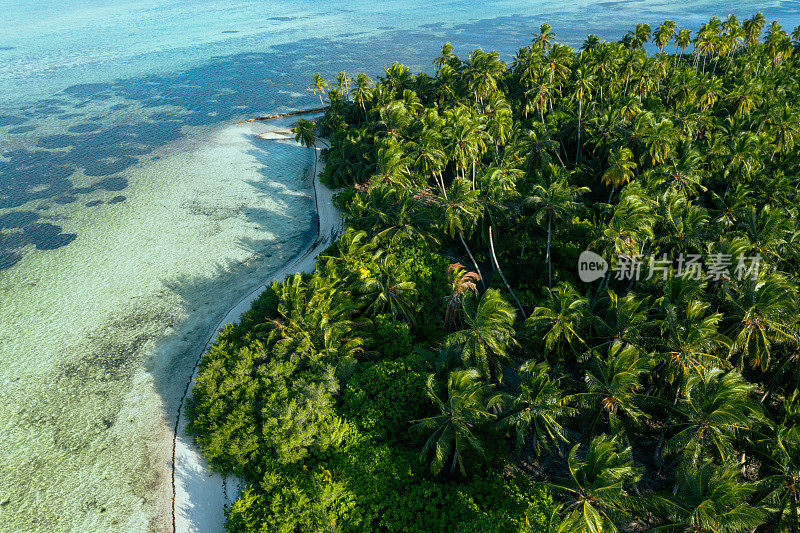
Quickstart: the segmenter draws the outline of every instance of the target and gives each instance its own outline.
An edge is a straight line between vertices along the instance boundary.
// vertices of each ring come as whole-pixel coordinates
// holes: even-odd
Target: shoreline
[[[316,264],[316,257],[336,239],[342,230],[343,220],[331,201],[335,192],[320,182],[318,175],[324,167],[324,163],[318,160],[316,177],[313,162],[306,171],[306,176],[312,175],[311,186],[317,212],[317,237],[306,249],[269,277],[261,282],[257,288],[245,296],[224,315],[199,353],[179,403],[178,411],[172,433],[172,460],[170,465],[171,487],[170,515],[172,532],[222,530],[224,525],[224,512],[235,500],[241,488],[239,479],[222,476],[209,470],[206,462],[185,431],[186,425],[185,414],[186,402],[190,396],[203,355],[216,339],[218,331],[223,327],[240,319],[241,315],[249,309],[252,303],[272,281],[280,281],[293,273],[314,271]],[[290,137],[275,142],[296,142]]]

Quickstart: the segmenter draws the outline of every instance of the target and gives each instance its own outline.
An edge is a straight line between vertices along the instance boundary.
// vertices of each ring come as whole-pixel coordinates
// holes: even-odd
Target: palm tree
[[[796,427],[790,427],[780,426],[774,435],[764,441],[764,455],[767,470],[767,474],[758,481],[758,488],[768,491],[761,501],[764,507],[774,518],[773,524],[776,531],[789,531],[793,533],[800,531],[800,430]]]
[[[368,303],[367,310],[373,316],[386,312],[390,313],[394,316],[401,316],[411,324],[415,324],[415,304],[416,289],[415,282],[404,280],[403,270],[407,267],[400,263],[393,254],[387,254],[379,258],[369,276],[363,280],[358,289],[364,302]]]
[[[556,43],[551,47],[546,59],[545,69],[549,72],[549,82],[552,86],[556,86],[560,87],[562,82],[567,79],[570,73],[570,65],[574,56],[572,49],[567,46]],[[551,101],[551,113],[552,111],[552,99]]]
[[[606,435],[600,435],[591,440],[585,453],[580,453],[580,443],[573,446],[567,458],[569,476],[558,482],[548,484],[553,490],[566,498],[566,516],[562,516],[562,527],[564,531],[593,533],[603,531],[617,532],[615,520],[627,513],[630,497],[625,487],[638,481],[642,476],[632,460],[630,447],[620,449],[616,441]]]
[[[606,185],[611,185],[612,188],[609,197],[608,202],[609,204],[616,189],[620,188],[630,181],[634,178],[634,171],[637,165],[633,158],[633,153],[628,147],[621,147],[610,152],[608,158],[608,162],[609,168],[603,173],[603,180]]]
[[[433,63],[437,70],[441,70],[444,66],[449,64],[455,57],[454,50],[453,46],[448,41],[442,45],[441,50],[441,55],[434,59]]]
[[[355,102],[361,107],[364,113],[365,120],[367,120],[366,103],[370,100],[373,83],[371,79],[364,73],[360,73],[357,77],[351,91]]]
[[[543,305],[536,307],[531,315],[525,320],[525,326],[533,335],[537,339],[544,338],[546,351],[555,353],[560,360],[565,349],[572,346],[575,339],[583,344],[582,331],[587,311],[587,300],[579,295],[577,291],[569,284],[562,284],[553,289],[549,289],[549,298]]]
[[[512,133],[513,121],[513,116],[511,106],[500,94],[493,93],[484,104],[483,114],[486,120],[486,131],[489,137],[493,141],[495,149],[495,161],[499,160],[500,155],[499,151],[499,147],[505,145]]]
[[[603,341],[599,347],[618,342],[641,349],[648,340],[647,330],[651,323],[646,311],[651,305],[651,299],[643,298],[631,293],[621,297],[611,290],[606,290],[599,301],[601,307],[595,311],[591,319],[594,330],[598,338]]]
[[[758,367],[763,371],[767,370],[771,362],[771,356],[774,344],[789,344],[796,347],[800,340],[800,333],[797,327],[797,291],[794,285],[777,276],[771,276],[763,281],[748,279],[735,283],[726,284],[725,291],[727,314],[729,324],[728,333],[733,340],[730,350],[731,357],[738,356],[737,367],[743,369],[745,360],[753,367]]]
[[[580,155],[581,141],[581,123],[583,103],[584,99],[591,96],[594,85],[594,76],[582,69],[576,69],[572,97],[578,101],[577,124],[577,131],[576,166]]]
[[[543,23],[540,28],[539,34],[533,33],[534,37],[533,43],[542,47],[545,52],[549,50],[553,46],[556,36],[549,24]]]
[[[618,431],[623,425],[641,420],[645,415],[638,404],[644,396],[637,393],[642,387],[642,378],[649,368],[651,359],[643,356],[636,347],[617,341],[607,347],[607,353],[603,357],[596,351],[592,353],[585,376],[587,391],[578,395],[590,408],[598,410],[606,416],[612,430]],[[592,428],[599,418],[593,416]]]
[[[670,455],[680,453],[684,463],[696,466],[702,464],[706,456],[722,461],[728,460],[733,454],[732,439],[736,434],[749,428],[763,418],[759,404],[750,398],[753,386],[745,382],[739,373],[734,371],[724,372],[720,368],[703,369],[697,374],[690,375],[685,381],[685,399],[680,400],[676,406],[678,418],[673,424],[673,428],[677,431],[664,446],[664,455]]]
[[[435,131],[426,128],[418,140],[412,141],[406,147],[410,158],[413,163],[413,168],[420,174],[424,176],[431,176],[434,180],[443,198],[446,197],[446,192],[444,187],[444,183],[439,181],[438,177],[446,165],[447,159],[441,144],[441,136]]]
[[[314,151],[314,175],[316,178],[317,172],[316,173],[317,162],[316,139],[315,135],[316,125],[314,122],[300,118],[292,130],[295,135],[295,140],[303,146],[310,148]]]
[[[457,165],[461,177],[465,178],[465,171],[467,164],[472,163],[472,188],[475,188],[475,164],[479,156],[485,148],[483,125],[473,118],[465,108],[459,108],[455,110],[446,112],[448,124],[443,132],[446,141],[445,148],[451,154],[451,158]]]
[[[666,521],[650,531],[656,532],[715,533],[745,533],[753,530],[762,523],[765,514],[759,509],[751,506],[747,501],[754,491],[754,486],[741,482],[739,473],[731,464],[725,464],[718,466],[705,461],[702,465],[680,469],[675,494],[655,494],[651,500],[654,506],[665,511]]]
[[[499,59],[499,54],[495,51],[484,53],[482,50],[478,49],[470,54],[469,59],[465,67],[465,71],[464,75],[470,90],[475,95],[475,101],[483,103],[484,99],[496,92],[498,88],[497,84],[501,76],[506,70],[506,66],[504,62]]]
[[[631,257],[640,254],[646,241],[654,237],[653,226],[656,216],[651,202],[634,193],[624,196],[615,207],[613,216],[603,231],[604,246],[608,255],[617,257],[623,255]]]
[[[481,205],[478,199],[480,191],[472,190],[468,181],[462,178],[456,178],[451,185],[449,194],[445,192],[445,201],[443,217],[443,224],[446,232],[451,238],[457,234],[477,273],[483,279],[481,272],[464,238],[464,232],[470,233],[482,214]]]
[[[637,49],[642,48],[644,44],[648,42],[649,38],[651,35],[651,29],[649,24],[645,24],[637,23],[633,32],[629,34],[630,36],[630,44],[633,49]]]
[[[765,18],[763,14],[759,12],[751,18],[744,21],[743,25],[743,29],[745,33],[745,44],[749,47],[759,43],[761,34],[765,25]]]
[[[562,419],[573,414],[574,410],[564,406],[564,397],[558,385],[558,380],[553,380],[549,374],[549,366],[542,362],[527,361],[520,368],[520,376],[519,393],[514,396],[510,407],[514,413],[505,419],[515,429],[517,449],[521,450],[526,443],[530,444],[537,455],[552,448],[554,444],[567,441],[566,432],[560,423]]]
[[[663,314],[660,321],[660,327],[663,339],[663,344],[660,349],[660,358],[666,371],[665,377],[669,383],[682,380],[692,373],[701,373],[707,368],[723,364],[723,359],[716,353],[730,345],[730,341],[718,332],[718,327],[722,319],[722,313],[709,313],[710,304],[693,298],[697,295],[675,294],[685,291],[688,285],[695,285],[688,290],[699,290],[701,286],[693,283],[689,278],[672,277],[668,283],[667,294],[656,300],[656,305],[661,308]],[[679,398],[680,388],[675,389],[675,402]]]
[[[524,200],[524,205],[532,210],[537,224],[542,225],[545,220],[547,221],[546,261],[548,265],[548,287],[552,287],[552,264],[550,251],[552,234],[554,225],[560,224],[572,218],[580,206],[576,199],[581,195],[590,191],[587,187],[572,187],[553,165],[550,170],[557,176],[546,186],[536,185],[528,198]]]
[[[451,371],[448,377],[445,390],[440,391],[433,374],[429,375],[426,386],[426,393],[439,409],[441,413],[418,421],[415,427],[428,431],[433,430],[422,449],[420,457],[424,462],[432,452],[431,471],[435,474],[440,473],[446,462],[450,462],[449,475],[453,474],[457,465],[464,476],[466,474],[463,455],[467,450],[473,450],[483,455],[483,445],[475,431],[477,427],[493,418],[487,410],[499,402],[499,396],[490,396],[488,387],[481,381],[479,372],[474,369]]]
[[[660,25],[659,25],[654,34],[654,41],[657,47],[659,53],[662,53],[665,48],[676,34],[676,23],[672,20],[666,20]]]
[[[445,327],[454,328],[460,328],[463,326],[462,313],[463,297],[470,292],[477,297],[477,289],[476,282],[480,280],[478,274],[474,272],[468,272],[464,270],[464,266],[459,263],[455,263],[448,266],[447,274],[449,293],[446,297]]]
[[[336,81],[336,88],[339,92],[342,95],[346,98],[348,98],[351,90],[352,79],[345,71],[341,71],[337,74]]]
[[[468,293],[462,301],[465,329],[447,335],[446,344],[460,346],[462,358],[465,365],[477,368],[483,378],[488,382],[502,379],[502,365],[510,360],[509,350],[516,345],[513,326],[516,315],[514,308],[505,301],[497,290],[489,289],[480,298]]]
[[[321,107],[324,109],[323,95],[325,95],[325,90],[328,84],[325,80],[320,73],[315,73],[312,79],[312,83],[308,87],[308,89],[313,91],[313,94],[318,95],[320,100]]]
[[[691,32],[689,29],[680,29],[675,37],[675,41],[676,49],[680,47],[681,55],[685,54],[685,50],[692,41]],[[676,66],[678,57],[676,54],[675,62]]]

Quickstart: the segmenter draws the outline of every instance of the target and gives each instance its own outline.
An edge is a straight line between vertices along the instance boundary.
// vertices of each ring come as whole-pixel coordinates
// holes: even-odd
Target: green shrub
[[[342,404],[340,411],[343,416],[355,422],[364,433],[380,441],[408,437],[411,421],[428,415],[432,404],[425,394],[425,382],[428,374],[413,368],[404,360],[371,363],[362,363],[344,386]]]

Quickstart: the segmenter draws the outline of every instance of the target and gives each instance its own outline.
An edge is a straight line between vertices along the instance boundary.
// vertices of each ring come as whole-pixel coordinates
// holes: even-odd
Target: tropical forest
[[[189,432],[215,472],[239,477],[246,486],[225,516],[228,531],[577,532],[797,532],[800,528],[800,277],[800,28],[789,31],[757,14],[747,20],[713,18],[691,31],[669,20],[657,25],[638,24],[614,43],[589,35],[578,49],[558,43],[554,29],[543,23],[511,59],[478,49],[460,57],[448,43],[424,73],[394,62],[373,80],[366,74],[316,74],[309,88],[323,102],[323,116],[294,125],[298,141],[319,153],[320,180],[332,188],[346,228],[317,260],[316,270],[268,286],[239,323],[225,327],[203,358],[189,406]]]

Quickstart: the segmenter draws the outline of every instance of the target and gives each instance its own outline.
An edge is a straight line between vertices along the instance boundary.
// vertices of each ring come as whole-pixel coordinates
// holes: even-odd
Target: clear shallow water
[[[0,398],[0,531],[132,531],[168,528],[155,517],[166,508],[167,440],[174,421],[176,398],[188,379],[196,351],[220,316],[256,283],[307,245],[316,227],[313,203],[302,177],[311,157],[305,150],[255,138],[254,133],[277,125],[226,126],[238,118],[316,105],[316,98],[304,89],[312,72],[366,71],[374,75],[393,58],[426,70],[443,41],[450,40],[463,55],[472,48],[498,49],[508,59],[544,20],[552,24],[561,41],[577,45],[589,32],[616,39],[636,22],[657,23],[667,17],[692,28],[712,15],[727,15],[709,2],[509,2],[348,2],[327,6],[307,1],[37,1],[34,6],[0,0]],[[737,2],[736,13],[745,18],[758,9],[790,28],[798,24],[798,1],[777,3]]]

